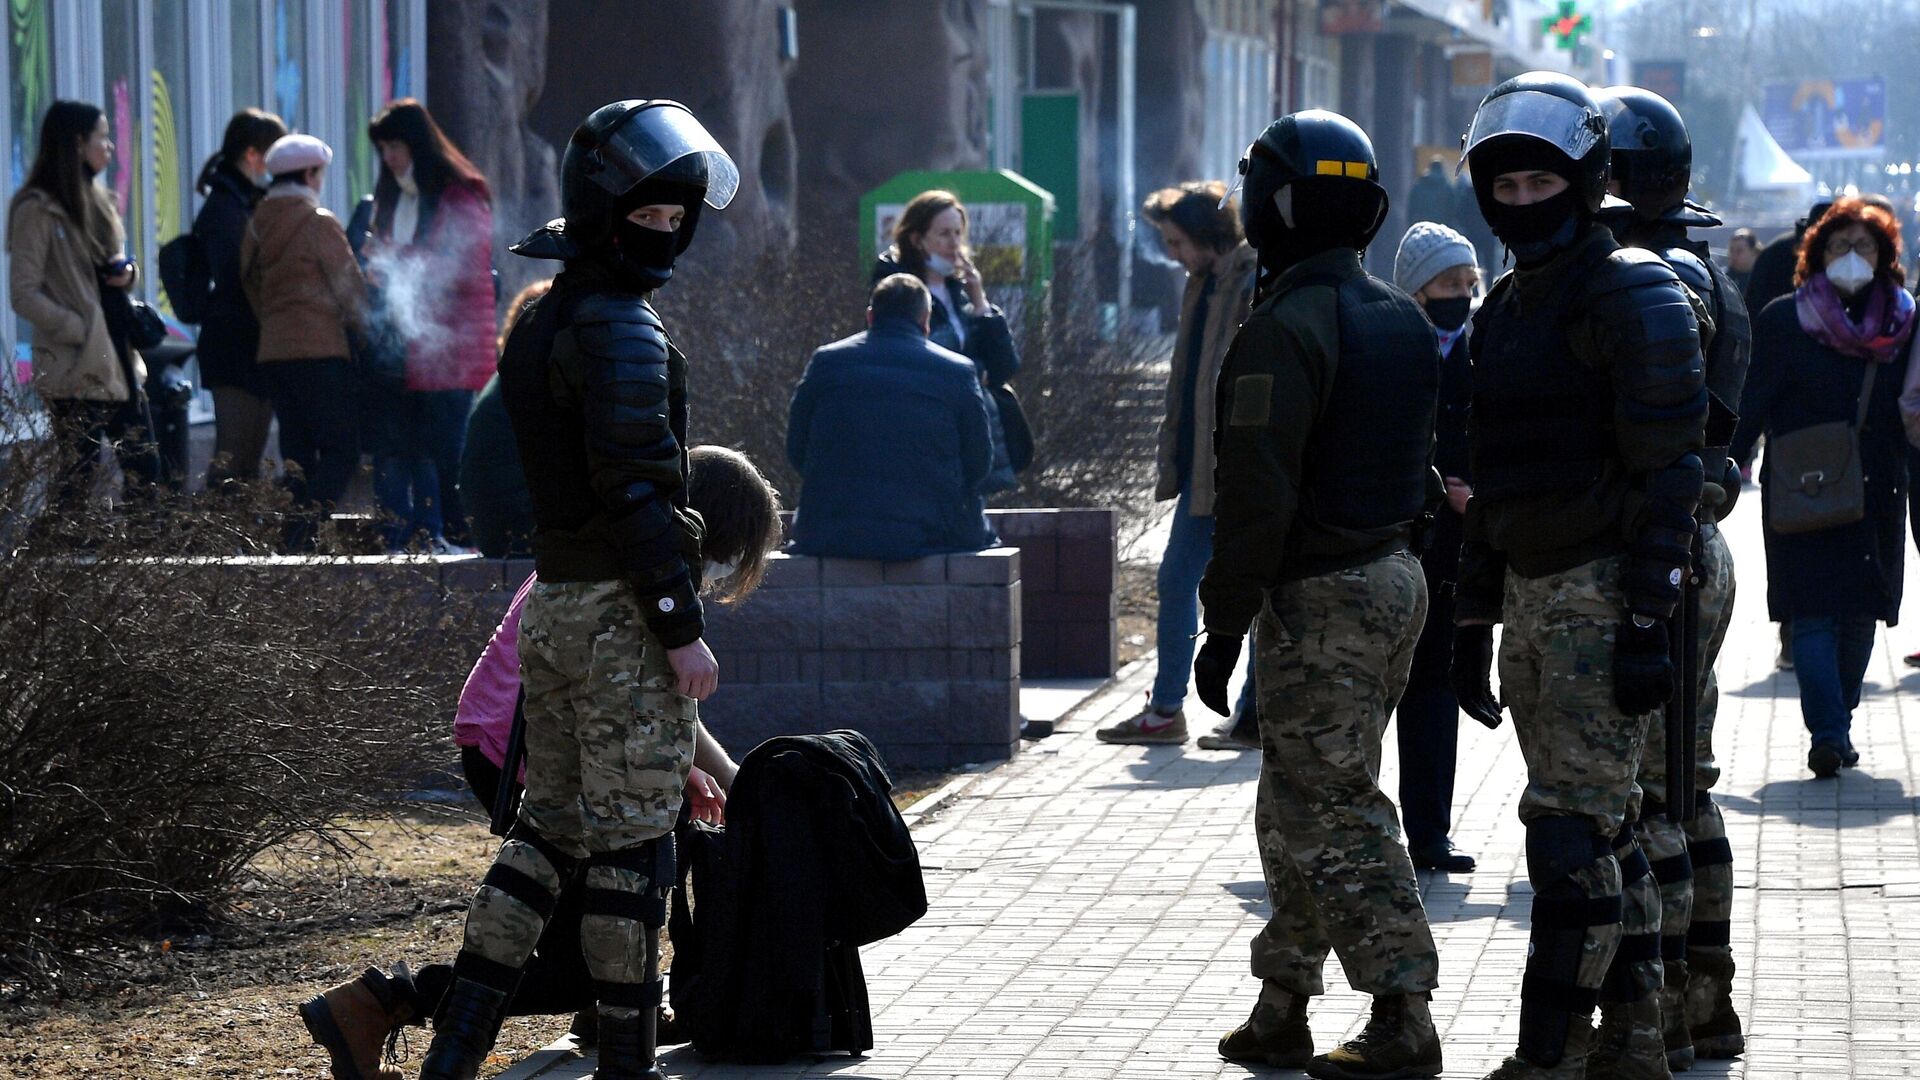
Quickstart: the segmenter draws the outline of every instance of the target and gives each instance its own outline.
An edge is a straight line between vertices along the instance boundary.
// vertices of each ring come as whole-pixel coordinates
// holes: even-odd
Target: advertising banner
[[[1800,161],[1848,158],[1877,158],[1884,155],[1886,143],[1886,90],[1884,77],[1878,76],[1825,80],[1769,80],[1765,85],[1761,112],[1765,127],[1785,152]]]

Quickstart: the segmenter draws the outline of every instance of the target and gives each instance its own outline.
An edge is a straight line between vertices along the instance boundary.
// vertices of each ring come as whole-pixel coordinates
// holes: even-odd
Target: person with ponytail
[[[203,384],[213,392],[215,419],[215,446],[206,481],[209,489],[256,478],[274,414],[269,392],[256,361],[261,326],[245,295],[241,278],[240,251],[249,219],[271,180],[265,164],[266,152],[288,129],[280,117],[253,107],[238,111],[228,122],[220,150],[204,165],[196,186],[205,199],[192,226],[205,251],[213,285],[195,348]]]
[[[26,179],[9,206],[7,243],[11,261],[9,292],[12,308],[30,328],[34,388],[51,413],[56,433],[75,459],[58,484],[54,505],[69,505],[85,498],[93,483],[100,444],[112,446],[128,479],[144,486],[159,480],[160,466],[144,398],[145,364],[126,339],[125,328],[111,325],[106,305],[110,291],[117,291],[122,305],[137,276],[137,265],[126,255],[124,227],[110,195],[94,181],[112,160],[114,149],[108,119],[99,106],[61,99],[50,106],[42,120],[37,154]]]

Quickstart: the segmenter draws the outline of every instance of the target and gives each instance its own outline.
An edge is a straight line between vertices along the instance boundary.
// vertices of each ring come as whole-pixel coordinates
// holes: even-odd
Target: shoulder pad
[[[582,253],[574,241],[566,237],[564,230],[564,219],[554,219],[508,248],[510,252],[523,257],[564,261],[579,258]]]
[[[572,321],[576,339],[584,352],[610,360],[663,364],[668,362],[670,346],[658,315],[643,298],[634,294],[609,292],[590,294],[580,299],[573,308]]]
[[[1590,298],[1644,286],[1680,283],[1680,279],[1661,254],[1643,249],[1622,247],[1612,252],[1596,266],[1585,282],[1584,293]]]
[[[1682,282],[1703,299],[1708,299],[1713,291],[1715,283],[1712,271],[1696,254],[1686,248],[1672,247],[1660,253]]]
[[[1672,209],[1661,216],[1662,221],[1687,227],[1711,228],[1724,224],[1724,220],[1712,211],[1688,198],[1681,206]]]

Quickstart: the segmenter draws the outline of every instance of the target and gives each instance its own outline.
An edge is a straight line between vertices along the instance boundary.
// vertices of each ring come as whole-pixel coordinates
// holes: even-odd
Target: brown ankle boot
[[[1305,1071],[1317,1080],[1405,1080],[1438,1076],[1443,1068],[1440,1042],[1430,1014],[1428,994],[1375,996],[1369,1022],[1358,1036],[1310,1062]]]
[[[383,1063],[381,1054],[390,1034],[414,1016],[408,977],[403,969],[396,978],[371,967],[360,976],[312,998],[298,1008],[313,1041],[329,1052],[331,1076],[336,1080],[403,1080],[405,1074],[397,1067]]]
[[[1220,1056],[1231,1061],[1289,1069],[1303,1069],[1313,1056],[1313,1045],[1306,1014],[1307,998],[1281,988],[1271,982],[1265,982],[1250,1018],[1219,1041]]]

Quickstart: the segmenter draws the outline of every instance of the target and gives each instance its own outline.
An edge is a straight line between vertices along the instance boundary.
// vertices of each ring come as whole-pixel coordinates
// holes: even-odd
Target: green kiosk
[[[924,191],[940,188],[954,193],[966,207],[969,220],[969,241],[991,299],[1009,312],[1045,310],[1041,303],[1052,277],[1052,230],[1056,203],[1053,195],[1011,170],[982,171],[904,171],[862,196],[860,204],[861,253],[868,261],[859,268],[863,274],[891,242],[893,227],[909,200]]]

